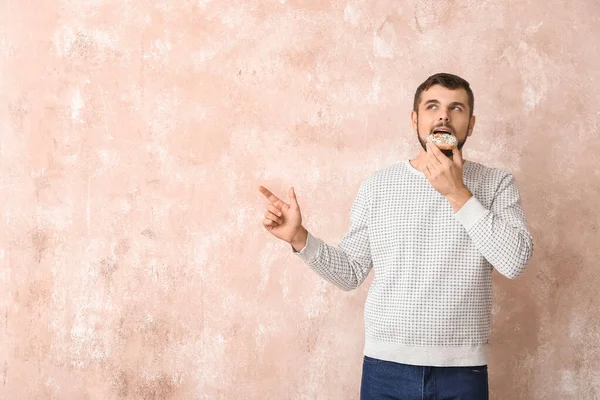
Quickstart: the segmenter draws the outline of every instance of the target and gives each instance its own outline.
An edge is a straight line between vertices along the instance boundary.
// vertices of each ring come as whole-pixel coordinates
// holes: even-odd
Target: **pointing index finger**
[[[271,203],[275,205],[277,202],[281,202],[283,201],[276,196],[269,190],[265,187],[263,186],[259,186],[259,190]]]

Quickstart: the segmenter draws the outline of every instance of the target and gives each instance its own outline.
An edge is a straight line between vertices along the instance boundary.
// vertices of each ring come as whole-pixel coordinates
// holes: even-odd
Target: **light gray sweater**
[[[517,185],[512,175],[502,169],[492,168],[466,160],[463,167],[463,181],[473,196],[456,214],[447,199],[434,189],[423,174],[406,161],[376,172],[361,184],[350,214],[350,228],[336,248],[309,233],[306,247],[296,254],[322,277],[345,290],[357,288],[373,268],[375,272],[364,308],[365,334],[364,355],[379,359],[421,366],[474,366],[487,364],[487,357],[492,305],[492,285],[491,276],[493,269],[512,280],[523,272],[533,250],[533,239],[528,231]]]

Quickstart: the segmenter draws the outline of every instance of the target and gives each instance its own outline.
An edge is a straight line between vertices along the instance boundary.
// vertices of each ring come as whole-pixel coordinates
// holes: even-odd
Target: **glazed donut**
[[[436,144],[437,147],[442,150],[451,150],[458,145],[457,137],[451,134],[441,133],[433,133],[428,136],[427,139],[431,140],[432,143]]]

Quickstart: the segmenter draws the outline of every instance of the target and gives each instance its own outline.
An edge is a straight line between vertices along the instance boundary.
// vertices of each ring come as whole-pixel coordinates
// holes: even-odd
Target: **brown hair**
[[[418,107],[421,101],[421,93],[426,90],[435,85],[439,85],[452,90],[462,88],[467,92],[468,98],[470,116],[473,116],[474,104],[474,96],[469,83],[464,79],[456,75],[445,73],[437,73],[427,78],[424,82],[420,84],[415,93],[413,106],[413,110],[418,113]]]

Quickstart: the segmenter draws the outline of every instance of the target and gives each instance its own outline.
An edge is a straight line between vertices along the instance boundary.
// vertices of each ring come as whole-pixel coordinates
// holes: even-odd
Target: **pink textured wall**
[[[600,4],[596,0],[480,1],[431,0],[259,1],[2,1],[0,10],[0,399],[350,399],[358,397],[363,337],[362,308],[368,282],[359,291],[344,293],[321,280],[261,227],[264,202],[256,187],[262,183],[282,196],[294,184],[309,230],[335,245],[348,226],[348,214],[360,181],[374,171],[417,154],[419,147],[408,120],[414,90],[429,74],[446,70],[469,79],[476,94],[477,127],[465,148],[466,158],[511,170],[517,177],[536,247],[529,271],[516,282],[496,277],[491,378],[492,399],[600,399],[600,315],[597,304],[600,231],[598,227],[600,83],[598,47]]]

